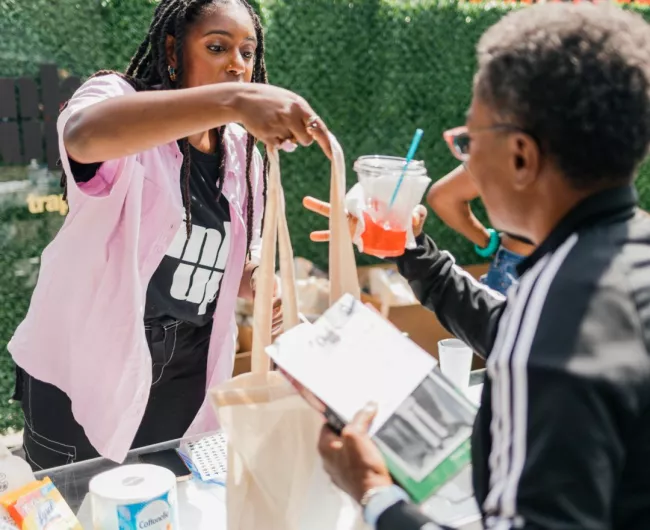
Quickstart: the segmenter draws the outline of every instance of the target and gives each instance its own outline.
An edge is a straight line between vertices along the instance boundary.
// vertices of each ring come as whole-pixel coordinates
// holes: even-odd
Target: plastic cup
[[[446,339],[438,342],[438,348],[440,367],[443,374],[461,391],[466,392],[469,388],[470,375],[473,357],[473,350],[463,342],[457,339]]]
[[[361,157],[355,163],[354,168],[357,173],[359,182],[364,192],[365,202],[363,216],[365,229],[361,236],[364,253],[383,258],[400,256],[404,253],[407,242],[407,231],[412,222],[412,211],[420,203],[431,180],[428,176],[423,162],[414,160],[409,165],[393,206],[389,208],[390,202],[406,162],[404,158],[374,155]]]

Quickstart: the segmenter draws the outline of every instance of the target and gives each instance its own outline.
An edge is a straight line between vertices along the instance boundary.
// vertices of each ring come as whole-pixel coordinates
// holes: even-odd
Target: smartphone
[[[193,475],[177,451],[172,449],[157,452],[144,454],[138,456],[140,462],[144,464],[149,464],[159,466],[170,470],[176,477],[178,482],[189,480]]]

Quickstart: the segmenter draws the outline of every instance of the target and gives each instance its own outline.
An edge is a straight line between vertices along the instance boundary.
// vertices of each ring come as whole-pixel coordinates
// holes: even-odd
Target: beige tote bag
[[[275,277],[275,251],[278,244],[285,330],[298,324],[292,251],[284,207],[284,197],[281,184],[278,153],[270,149],[269,158],[271,163],[262,252],[254,311],[254,331],[251,373],[239,376],[210,391],[210,396],[229,441],[228,453],[227,504],[228,530],[351,530],[365,527],[360,521],[359,510],[350,499],[334,487],[322,469],[322,463],[317,452],[317,439],[323,423],[323,418],[303,400],[281,374],[270,370],[270,361],[264,350],[271,342],[272,299]],[[331,139],[335,155],[332,167],[330,270],[333,301],[347,292],[359,297],[359,290],[351,238],[344,209],[345,173],[343,154],[333,135]]]

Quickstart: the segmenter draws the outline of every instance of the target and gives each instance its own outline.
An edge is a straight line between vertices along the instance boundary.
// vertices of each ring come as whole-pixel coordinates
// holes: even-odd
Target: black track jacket
[[[519,284],[512,288],[506,299],[486,289],[459,268],[448,253],[438,250],[429,237],[418,237],[418,247],[397,260],[400,272],[408,279],[421,302],[435,313],[445,327],[487,359],[487,374],[472,441],[475,494],[484,514],[486,529],[650,530],[650,225],[650,217],[636,207],[636,193],[632,187],[623,187],[591,196],[569,213],[535,252],[521,264]],[[442,528],[421,515],[415,507],[401,502],[387,510],[378,521],[378,530],[433,530]]]

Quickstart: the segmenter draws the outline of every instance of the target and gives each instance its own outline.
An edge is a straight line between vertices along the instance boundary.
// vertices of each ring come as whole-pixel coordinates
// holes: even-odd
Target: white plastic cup
[[[378,156],[364,156],[355,161],[354,168],[357,173],[361,190],[362,211],[358,218],[363,221],[363,230],[360,236],[363,252],[380,258],[397,257],[404,254],[413,220],[413,210],[420,202],[431,180],[422,161],[411,161],[405,171],[406,158]],[[393,198],[402,174],[404,178],[392,205]]]
[[[423,162],[415,160],[411,161],[405,173],[403,182],[391,208],[389,206],[399,180],[404,170],[406,159],[389,156],[372,155],[359,157],[353,166],[357,173],[359,182],[363,189],[366,202],[366,211],[375,223],[382,224],[388,222],[392,229],[398,229],[405,230],[411,226],[413,209],[422,201],[424,193],[431,182]]]
[[[438,342],[438,348],[440,367],[441,371],[459,390],[466,392],[469,388],[470,375],[473,357],[473,350],[460,340],[456,339],[446,339]]]

